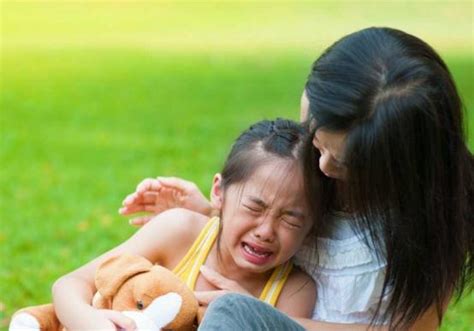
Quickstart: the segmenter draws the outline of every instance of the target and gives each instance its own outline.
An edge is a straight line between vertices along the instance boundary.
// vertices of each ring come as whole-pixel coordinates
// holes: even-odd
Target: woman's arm
[[[294,320],[304,327],[306,330],[325,331],[387,331],[389,330],[388,326],[370,326],[366,324],[353,324],[331,323],[315,321],[310,319],[302,318],[294,318]],[[435,306],[432,306],[419,318],[415,322],[407,331],[434,331],[439,329],[438,315]]]
[[[305,328],[305,330],[329,331],[389,331],[388,327],[384,326],[369,327],[369,325],[365,324],[352,324],[332,323],[322,322],[304,318],[294,318],[292,319]]]
[[[130,319],[117,312],[94,309],[91,305],[93,295],[96,291],[94,280],[96,270],[101,263],[109,257],[127,253],[143,256],[152,262],[161,264],[165,266],[184,254],[198,232],[201,225],[199,221],[194,220],[193,213],[183,209],[173,209],[159,215],[145,226],[135,233],[130,239],[74,271],[60,278],[53,286],[53,301],[58,318],[69,329],[89,329],[94,328],[115,329],[114,324],[126,329],[130,329],[134,326]],[[169,252],[172,246],[173,253]]]
[[[278,310],[252,297],[232,293],[217,298],[209,307],[199,329],[203,331],[214,331],[226,329],[238,330],[257,330],[261,329],[272,330],[288,330],[301,331],[305,330],[326,331],[388,331],[388,326],[381,326],[371,327],[365,324],[353,324],[331,323],[319,322],[304,318],[292,318]],[[413,331],[428,331],[437,330],[437,318],[433,319],[432,312],[427,312],[408,330]]]
[[[298,280],[295,276],[293,284],[287,284],[282,292],[276,308],[286,316],[290,316],[292,320],[296,322],[307,330],[324,331],[387,331],[390,329],[386,326],[371,326],[367,324],[359,324],[331,323],[316,321],[306,318],[312,315],[308,311],[312,312],[316,298],[316,287],[313,281],[307,283],[306,278]],[[212,270],[203,270],[203,274],[207,280],[222,290],[201,292],[196,292],[196,295],[201,304],[208,305],[213,301],[224,296],[227,298],[219,303],[219,314],[223,314],[222,318],[229,320],[229,325],[238,326],[247,325],[235,314],[235,311],[229,311],[220,306],[225,301],[224,307],[228,304],[229,292],[246,294],[250,298],[247,292],[241,288],[233,281]],[[437,330],[439,326],[438,317],[435,307],[433,306],[424,313],[409,329],[409,331],[432,331]],[[257,310],[257,306],[261,306],[262,302],[253,299],[252,305],[248,306],[242,305],[244,311],[241,315],[251,319]],[[260,322],[265,324],[271,322],[277,316],[274,311],[268,316],[258,316]],[[231,301],[237,311],[240,307],[239,302]],[[299,287],[302,291],[297,291]],[[305,276],[309,278],[306,274],[302,273]],[[240,299],[245,300],[243,296]],[[226,315],[228,313],[234,315]],[[307,305],[303,304],[305,301]]]

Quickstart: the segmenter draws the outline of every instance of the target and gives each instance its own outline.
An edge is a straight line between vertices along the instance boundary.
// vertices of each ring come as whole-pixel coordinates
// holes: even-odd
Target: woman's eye
[[[337,168],[338,167],[340,169],[346,169],[347,167],[346,163],[339,161],[338,164]]]
[[[334,163],[333,163],[336,168],[342,168],[343,166],[343,164],[338,161],[334,161]]]
[[[332,165],[336,168],[344,168],[345,166],[345,165],[344,161],[339,160],[333,157],[331,157],[332,161]]]

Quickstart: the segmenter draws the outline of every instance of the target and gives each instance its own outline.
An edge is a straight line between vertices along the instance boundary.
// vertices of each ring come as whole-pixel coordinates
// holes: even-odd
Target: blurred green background
[[[472,151],[474,146],[473,29],[473,1],[428,1],[272,2],[184,2],[78,1],[48,2],[1,2],[0,164],[0,328],[6,328],[9,316],[19,307],[50,301],[50,287],[54,280],[128,237],[134,230],[117,212],[122,200],[142,178],[160,175],[178,175],[196,181],[204,191],[208,191],[214,172],[219,171],[233,138],[250,123],[263,118],[286,117],[298,119],[299,97],[311,64],[321,51],[343,35],[368,26],[388,26],[398,28],[421,37],[439,51],[452,71],[466,106],[466,126],[471,126],[469,144]],[[441,330],[472,330],[474,323],[474,294],[470,293],[449,309]]]

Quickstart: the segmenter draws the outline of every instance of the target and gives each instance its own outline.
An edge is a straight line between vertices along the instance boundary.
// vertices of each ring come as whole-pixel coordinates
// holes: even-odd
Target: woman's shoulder
[[[316,285],[314,281],[307,273],[295,266],[292,270],[283,288],[276,306],[280,310],[291,316],[296,317],[311,318],[316,300]]]
[[[324,238],[316,238],[306,244],[298,253],[295,258],[295,263],[311,275],[317,281],[317,302],[312,319],[324,321],[369,324],[380,299],[385,278],[387,261],[383,249],[376,248],[371,243],[368,232],[358,232],[350,226],[350,222],[340,222],[335,224],[334,231]],[[390,297],[390,291],[382,299],[381,312],[385,311],[387,303]]]
[[[322,273],[338,276],[347,275],[357,275],[369,272],[377,272],[386,267],[386,260],[384,248],[375,245],[368,230],[357,230],[351,223],[355,221],[345,218],[334,218],[332,221],[333,225],[330,232],[324,237],[312,238],[312,240],[305,243],[295,256],[295,263],[301,267],[315,278]]]

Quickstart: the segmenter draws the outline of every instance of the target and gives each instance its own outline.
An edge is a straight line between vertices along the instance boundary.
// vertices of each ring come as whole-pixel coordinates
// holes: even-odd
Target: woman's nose
[[[319,165],[320,169],[323,173],[327,175],[331,173],[330,156],[326,153],[322,153],[319,159]]]

